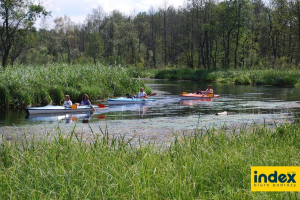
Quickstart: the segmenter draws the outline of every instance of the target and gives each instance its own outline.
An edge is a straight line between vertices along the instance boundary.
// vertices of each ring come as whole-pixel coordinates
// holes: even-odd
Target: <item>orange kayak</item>
[[[212,94],[206,95],[200,94],[190,93],[188,94],[180,94],[180,99],[185,100],[201,99],[209,99],[216,98],[220,97],[220,95],[216,95]]]

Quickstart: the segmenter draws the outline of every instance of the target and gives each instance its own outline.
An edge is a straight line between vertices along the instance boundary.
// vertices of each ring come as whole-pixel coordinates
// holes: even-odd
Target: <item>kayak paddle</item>
[[[103,104],[98,104],[96,105],[100,108],[105,108],[105,105]]]

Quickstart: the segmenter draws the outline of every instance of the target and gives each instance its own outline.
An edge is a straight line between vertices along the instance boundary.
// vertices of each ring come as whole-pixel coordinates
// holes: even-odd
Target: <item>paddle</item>
[[[182,94],[189,94],[186,92],[182,92]]]
[[[147,96],[154,96],[158,93],[153,93],[149,95]]]
[[[105,108],[105,105],[103,104],[98,104],[96,105],[100,108]]]

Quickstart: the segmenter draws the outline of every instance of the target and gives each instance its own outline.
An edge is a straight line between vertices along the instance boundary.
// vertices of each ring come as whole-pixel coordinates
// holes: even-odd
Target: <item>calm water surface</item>
[[[211,85],[215,93],[221,95],[221,97],[210,101],[196,100],[180,100],[179,94],[183,92],[195,92],[199,86],[204,91],[208,84],[189,81],[173,81],[149,79],[144,81],[158,94],[152,97],[157,101],[141,105],[110,106],[109,110],[101,111],[97,111],[91,115],[90,113],[59,115],[37,115],[27,116],[24,109],[17,110],[13,109],[1,110],[0,119],[0,126],[14,126],[36,124],[45,124],[62,123],[66,124],[75,122],[80,123],[92,123],[101,120],[105,121],[110,120],[120,120],[162,118],[169,117],[167,118],[185,117],[196,115],[209,116],[215,116],[214,114],[220,112],[227,111],[232,118],[231,119],[237,123],[241,122],[247,115],[256,116],[262,123],[265,119],[272,118],[282,118],[284,120],[293,118],[293,113],[300,113],[300,88],[281,88],[270,86],[245,86],[230,84],[226,84],[212,83]],[[101,103],[107,104],[105,101]]]

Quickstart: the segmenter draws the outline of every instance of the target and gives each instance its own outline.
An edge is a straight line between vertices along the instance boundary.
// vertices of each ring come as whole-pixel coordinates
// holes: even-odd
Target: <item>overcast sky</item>
[[[92,13],[92,9],[101,6],[105,12],[105,13],[109,13],[114,10],[117,10],[127,15],[130,14],[136,14],[140,12],[147,12],[152,5],[154,8],[163,7],[165,1],[168,6],[173,6],[176,8],[183,5],[184,0],[166,0],[168,1],[162,0],[41,0],[42,5],[46,8],[47,11],[51,11],[52,17],[47,20],[53,27],[53,20],[57,17],[66,15],[70,17],[73,22],[78,23],[82,23],[86,19],[87,15]],[[40,20],[35,24],[39,27]]]

